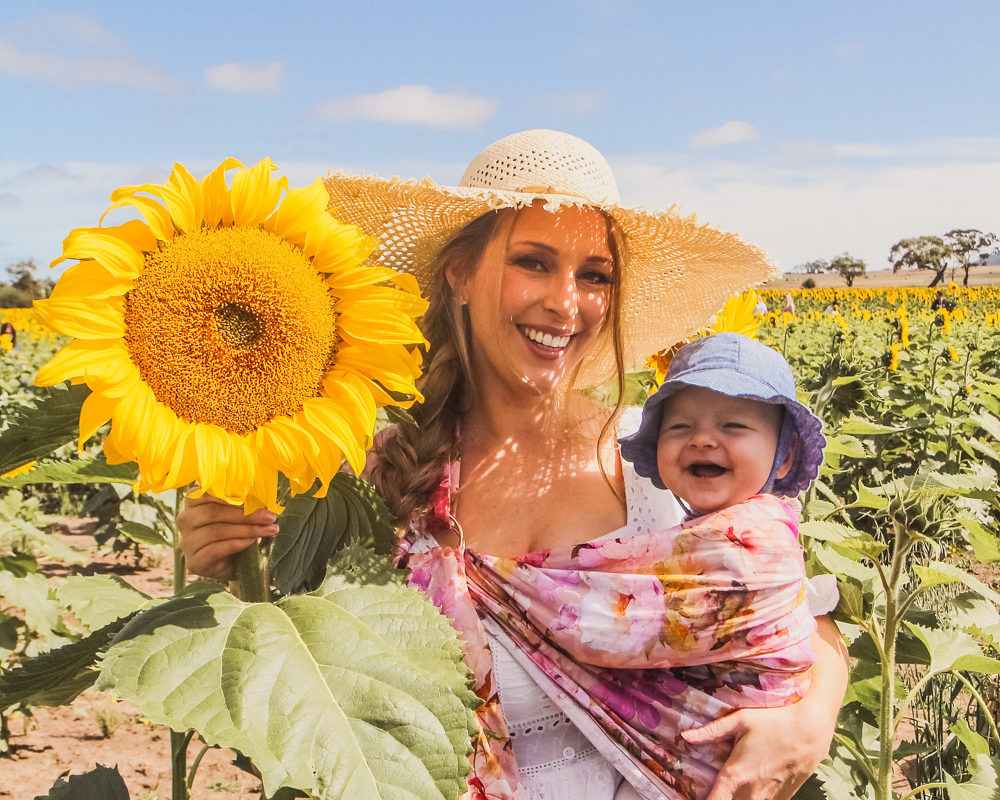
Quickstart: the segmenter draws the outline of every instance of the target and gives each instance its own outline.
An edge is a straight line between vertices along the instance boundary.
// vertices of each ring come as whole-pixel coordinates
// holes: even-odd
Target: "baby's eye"
[[[725,427],[729,429],[749,429],[749,426],[741,422],[735,421],[730,421],[725,423]]]
[[[663,425],[661,429],[671,431],[686,430],[690,428],[690,424],[683,422],[678,421],[676,422],[668,422]]]

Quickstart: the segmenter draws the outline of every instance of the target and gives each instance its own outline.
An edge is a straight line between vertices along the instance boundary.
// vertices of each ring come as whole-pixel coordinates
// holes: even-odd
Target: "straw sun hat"
[[[463,226],[490,210],[526,206],[542,198],[548,211],[572,204],[598,207],[612,219],[619,232],[622,251],[622,324],[627,368],[640,364],[646,356],[672,345],[705,326],[728,297],[777,274],[764,251],[737,236],[697,222],[695,215],[683,216],[673,207],[661,212],[621,206],[616,182],[606,159],[590,144],[568,133],[539,129],[512,134],[491,144],[473,159],[457,187],[440,186],[427,178],[418,182],[339,173],[326,178],[331,214],[344,223],[352,223],[381,241],[374,257],[384,265],[414,274],[425,293],[433,284],[433,261],[440,250]],[[609,375],[612,363],[609,350],[594,355],[581,371],[585,379],[596,381]]]

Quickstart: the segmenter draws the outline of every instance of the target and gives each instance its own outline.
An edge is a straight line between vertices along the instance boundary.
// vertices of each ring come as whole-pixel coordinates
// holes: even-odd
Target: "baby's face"
[[[664,402],[657,451],[658,470],[663,483],[697,513],[705,514],[742,502],[760,492],[770,474],[776,450],[782,415],[781,406],[750,399],[732,397],[701,387],[685,387]]]

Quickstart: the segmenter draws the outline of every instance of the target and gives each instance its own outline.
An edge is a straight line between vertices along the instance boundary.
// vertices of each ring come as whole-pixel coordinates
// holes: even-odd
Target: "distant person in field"
[[[5,321],[0,326],[0,354],[17,350],[17,337],[15,328],[11,322]]]
[[[795,305],[794,300],[790,292],[786,292],[784,299],[784,303],[782,309],[783,313],[795,313]]]
[[[951,300],[945,297],[943,291],[939,289],[936,293],[935,297],[931,303],[930,309],[935,311],[943,309],[949,311],[953,310],[955,304]]]
[[[840,314],[839,306],[839,302],[837,300],[833,300],[831,304],[826,307],[824,314],[834,316]]]

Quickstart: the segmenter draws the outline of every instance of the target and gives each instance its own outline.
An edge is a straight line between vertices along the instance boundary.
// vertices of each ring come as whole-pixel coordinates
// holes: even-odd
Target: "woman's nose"
[[[576,282],[575,275],[565,275],[554,272],[548,284],[545,299],[546,308],[555,312],[562,318],[570,318],[575,315],[579,301],[579,292]]]

